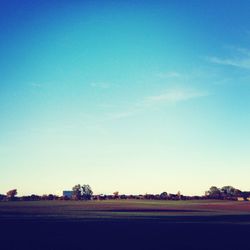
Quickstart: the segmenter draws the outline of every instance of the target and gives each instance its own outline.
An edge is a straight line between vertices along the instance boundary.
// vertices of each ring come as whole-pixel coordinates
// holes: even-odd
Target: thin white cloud
[[[250,56],[250,50],[244,47],[240,47],[231,45],[227,45],[226,47],[225,45],[225,49],[229,50],[232,54],[233,53],[234,56],[239,55],[237,56],[247,55],[245,56]]]
[[[106,82],[94,82],[90,83],[90,86],[94,88],[107,89],[111,87],[111,84]]]
[[[180,88],[178,89],[174,89],[168,90],[161,94],[153,96],[146,97],[144,103],[147,105],[153,105],[163,103],[174,103],[186,101],[192,99],[201,97],[208,96],[208,94],[209,93],[191,89]]]
[[[239,47],[235,48],[239,53],[244,54],[248,56],[250,56],[250,50],[245,48],[244,48]]]
[[[177,89],[172,89],[165,91],[159,95],[149,96],[138,102],[130,107],[130,110],[126,111],[119,112],[111,114],[108,115],[108,119],[114,120],[121,119],[129,117],[134,116],[147,110],[151,107],[157,106],[159,105],[177,103],[187,101],[192,99],[204,97],[209,95],[209,93],[191,89],[179,88]]]
[[[231,46],[227,46],[227,48],[229,48],[233,54],[233,56],[225,58],[217,57],[216,56],[212,57],[207,57],[207,60],[212,63],[216,64],[225,65],[241,68],[248,69],[250,69],[250,50],[246,48]]]
[[[216,57],[209,57],[208,60],[213,63],[218,64],[232,66],[242,68],[250,69],[250,58],[245,58],[229,59],[224,59]]]
[[[138,109],[133,109],[135,110],[129,111],[120,112],[114,113],[109,115],[109,118],[113,120],[114,119],[120,119],[133,116],[138,113]]]
[[[177,72],[173,71],[169,71],[171,72],[161,72],[157,73],[157,77],[165,79],[166,78],[174,78],[181,77],[181,74]]]

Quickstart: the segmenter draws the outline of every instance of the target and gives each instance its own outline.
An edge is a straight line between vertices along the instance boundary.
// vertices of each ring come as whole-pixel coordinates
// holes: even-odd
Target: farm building
[[[72,198],[73,194],[73,191],[63,191],[63,196],[68,198]]]

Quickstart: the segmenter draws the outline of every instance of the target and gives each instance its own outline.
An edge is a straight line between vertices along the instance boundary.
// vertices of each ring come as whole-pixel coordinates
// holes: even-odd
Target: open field
[[[0,202],[0,221],[1,249],[76,249],[250,249],[247,239],[250,234],[250,202],[212,201],[156,201],[134,200],[119,200],[115,201],[48,201],[26,202]]]

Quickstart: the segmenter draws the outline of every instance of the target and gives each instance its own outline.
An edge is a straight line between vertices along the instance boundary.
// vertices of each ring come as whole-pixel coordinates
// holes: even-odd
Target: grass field
[[[38,217],[45,217],[67,219],[103,219],[107,218],[114,219],[124,219],[128,218],[137,219],[149,219],[159,217],[164,220],[171,216],[180,217],[185,217],[209,216],[212,221],[212,216],[239,215],[250,215],[250,202],[220,201],[166,201],[144,200],[108,200],[104,201],[45,201],[23,202],[4,202],[0,203],[0,218],[9,218],[18,216],[19,218]]]
[[[26,202],[0,202],[0,228],[1,250],[37,249],[118,249],[237,249],[250,249],[247,239],[250,234],[250,202],[218,201],[156,201],[134,200],[117,200],[113,201],[48,201]]]

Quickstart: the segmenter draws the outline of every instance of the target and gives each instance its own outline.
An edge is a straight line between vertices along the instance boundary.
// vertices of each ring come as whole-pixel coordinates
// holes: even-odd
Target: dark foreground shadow
[[[220,219],[216,218],[212,218],[204,220],[203,217],[193,219],[188,217],[166,219],[158,217],[158,219],[145,220],[127,219],[123,219],[114,220],[110,219],[102,220],[79,220],[47,218],[31,219],[27,220],[18,218],[9,218],[0,219],[0,249],[5,250],[59,250],[66,249],[70,250],[113,249],[117,249],[155,250],[159,249],[180,250],[187,250],[192,249],[201,250],[214,249],[227,250],[250,249],[249,241],[250,229],[250,224],[237,223],[237,217],[231,220],[227,217]],[[240,218],[244,223],[244,216]]]
[[[190,210],[184,209],[186,210],[170,209],[123,209],[117,210],[119,209],[115,209],[111,210],[102,210],[105,212],[127,213],[131,212],[136,213],[159,213],[163,212],[170,213],[193,213],[197,212],[201,213],[206,212],[208,211],[202,210],[203,211],[197,210]],[[96,213],[96,210],[95,211]]]

